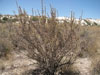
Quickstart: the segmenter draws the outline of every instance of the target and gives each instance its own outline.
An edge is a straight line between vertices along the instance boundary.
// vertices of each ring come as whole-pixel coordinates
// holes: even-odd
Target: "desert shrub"
[[[91,25],[91,23],[89,21],[85,20],[84,21],[88,24],[86,25]]]
[[[6,22],[8,23],[4,23],[0,24],[0,38],[8,38],[9,41],[9,39],[11,34],[15,34],[14,31],[15,31],[14,27],[17,27],[13,24],[11,23],[13,22]]]
[[[7,25],[5,24],[0,24],[0,37],[5,38],[3,37],[8,37],[9,34],[8,33]]]
[[[98,47],[97,41],[99,40],[96,35],[97,35],[97,32],[90,30],[92,27],[86,26],[85,25],[82,29],[81,36],[80,34],[81,38],[81,42],[80,47],[81,45],[81,51],[79,55],[81,57],[95,57],[97,54],[97,50],[99,46]]]
[[[32,18],[33,21],[38,21],[39,20],[38,17],[34,16]]]
[[[15,18],[10,21],[14,22],[19,21],[17,20],[19,19]]]
[[[97,26],[99,25],[95,22],[92,24]]]
[[[10,37],[12,34],[16,34],[14,32],[14,28],[12,24],[13,23],[4,23],[0,24],[0,57],[9,57],[7,56],[11,54],[10,53],[13,49],[13,45]]]
[[[4,21],[8,21],[8,18],[7,17],[3,17],[2,21],[3,20]]]
[[[9,55],[13,47],[10,41],[6,39],[0,38],[1,39],[0,42],[0,58],[3,57],[7,57],[7,55]]]
[[[88,57],[89,56],[88,49],[89,41],[90,39],[88,37],[89,35],[87,30],[83,29],[80,36],[81,38],[81,42],[80,46],[81,48],[81,52],[79,53],[79,57]]]
[[[40,20],[41,22],[38,21],[34,22],[33,21],[28,19],[27,16],[28,15],[20,16],[19,15],[20,19],[20,26],[17,31],[17,33],[13,39],[13,43],[16,42],[16,44],[19,50],[23,49],[28,51],[29,53],[29,57],[37,61],[38,67],[38,69],[34,72],[38,72],[38,74],[37,75],[43,74],[44,75],[55,75],[55,74],[59,68],[60,70],[60,68],[65,65],[69,65],[73,64],[73,63],[80,51],[80,35],[79,30],[80,32],[80,27],[79,25],[74,23],[74,18],[71,18],[71,22],[68,24],[67,25],[66,21],[62,24],[58,23],[56,20],[55,10],[54,12],[52,7],[51,14],[51,18],[48,23],[47,22],[46,24],[44,20]],[[24,13],[23,11],[20,12]],[[29,24],[26,23],[28,22]]]

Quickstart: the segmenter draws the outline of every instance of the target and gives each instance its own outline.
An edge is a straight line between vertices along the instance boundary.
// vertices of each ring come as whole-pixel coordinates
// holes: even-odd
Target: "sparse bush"
[[[6,17],[3,18],[3,22],[4,20],[5,24],[0,25],[0,57],[7,57],[7,56],[11,51],[12,49],[19,50],[27,50],[29,54],[27,55],[34,60],[36,60],[38,65],[37,69],[29,71],[28,75],[30,74],[33,75],[56,75],[56,73],[63,75],[79,75],[79,72],[77,73],[68,68],[73,64],[77,57],[78,56],[83,57],[94,56],[95,54],[95,50],[97,49],[95,41],[90,35],[91,35],[91,32],[85,31],[84,30],[81,36],[80,33],[80,28],[79,24],[74,23],[74,19],[72,16],[70,22],[67,22],[65,19],[63,23],[59,23],[57,19],[56,21],[56,12],[52,7],[51,10],[51,17],[47,18],[47,17],[43,15],[41,16],[34,16],[30,19],[26,12],[21,10],[21,7],[19,11],[20,12],[16,19],[10,20]],[[97,63],[94,69],[94,75],[97,74],[99,75],[100,73],[100,64],[96,62]],[[20,26],[14,25],[14,24],[15,21],[19,21]],[[84,21],[88,24],[86,25],[90,25],[92,24],[88,21],[86,20]],[[12,22],[7,22],[6,24],[6,21],[10,21]],[[97,25],[95,22],[94,25]],[[48,20],[46,23],[46,19]],[[62,67],[66,67],[66,69],[64,68]]]
[[[54,12],[52,7],[51,14],[51,18],[48,23],[45,23],[44,19],[43,21],[42,19],[40,23],[39,21],[34,22],[25,17],[28,15],[20,16],[20,28],[18,28],[17,35],[13,38],[13,42],[16,42],[17,46],[19,50],[24,49],[28,51],[29,53],[29,57],[37,61],[38,67],[38,69],[36,70],[38,73],[38,75],[42,74],[45,75],[55,75],[55,74],[59,68],[60,70],[60,68],[65,65],[69,65],[73,64],[73,63],[80,51],[80,37],[79,28],[80,26],[74,23],[74,18],[71,18],[71,22],[68,24],[67,25],[66,21],[62,24],[60,26],[60,23],[56,22],[56,18],[55,11]],[[22,10],[21,12],[23,13]],[[29,24],[26,23],[28,22]]]

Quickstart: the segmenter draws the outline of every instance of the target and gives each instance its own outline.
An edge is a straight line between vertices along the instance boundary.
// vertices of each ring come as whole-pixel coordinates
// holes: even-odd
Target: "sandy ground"
[[[1,75],[22,75],[22,73],[28,70],[35,69],[36,67],[35,63],[37,62],[33,60],[28,58],[26,55],[26,52],[24,51],[21,52],[20,53],[18,52],[13,52],[13,56],[12,54],[13,57],[9,60],[0,60],[2,61],[1,65],[2,64],[0,67],[1,67],[0,74]]]

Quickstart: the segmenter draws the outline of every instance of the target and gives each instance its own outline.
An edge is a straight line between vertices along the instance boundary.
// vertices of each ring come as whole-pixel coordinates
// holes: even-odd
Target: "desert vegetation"
[[[85,20],[89,26],[82,26],[81,23],[81,18],[78,23],[77,25],[75,22],[75,18],[73,14],[73,12],[71,12],[71,18],[70,22],[67,22],[67,20],[63,20],[63,21],[61,24],[56,17],[56,12],[55,8],[51,7],[51,15],[49,18],[44,12],[44,10],[42,10],[42,15],[34,16],[29,17],[25,10],[23,10],[19,5],[18,8],[19,14],[14,16],[16,17],[16,19],[10,20],[4,16],[3,21],[0,21],[0,59],[5,58],[8,60],[11,58],[12,54],[12,52],[16,51],[20,52],[21,51],[26,51],[28,52],[27,57],[29,57],[31,59],[36,61],[37,67],[37,68],[33,70],[29,70],[22,74],[25,75],[81,75],[81,74],[78,70],[77,73],[73,71],[76,67],[73,68],[73,64],[75,63],[76,59],[81,58],[90,58],[93,63],[91,66],[92,67],[93,67],[91,74],[95,75],[100,74],[100,66],[99,61],[100,63],[99,54],[99,44],[98,44],[100,40],[98,37],[100,37],[99,28],[95,22],[94,25],[95,26],[90,26],[90,23],[86,20]],[[20,23],[15,23],[13,22],[17,21]],[[94,58],[95,60],[95,61],[93,60]]]
[[[23,49],[28,51],[29,52],[28,56],[33,59],[37,61],[38,67],[36,70],[32,72],[33,74],[36,72],[37,75],[43,74],[44,75],[55,75],[57,71],[61,69],[62,67],[66,65],[66,69],[73,63],[80,52],[81,51],[80,44],[80,35],[79,30],[80,32],[80,28],[79,24],[75,24],[74,22],[73,13],[71,19],[72,19],[70,23],[67,24],[67,22],[61,23],[57,22],[56,17],[56,12],[53,7],[52,9],[51,7],[51,16],[48,20],[48,22],[46,22],[46,18],[43,14],[40,18],[40,21],[39,19],[35,20],[33,20],[33,17],[29,19],[27,16],[29,16],[23,10],[19,9],[21,15],[19,17],[20,25],[17,29],[17,31],[15,35],[14,36],[16,37],[12,37],[12,42],[15,47],[17,47],[18,50],[22,50]],[[35,16],[34,19],[36,19]]]

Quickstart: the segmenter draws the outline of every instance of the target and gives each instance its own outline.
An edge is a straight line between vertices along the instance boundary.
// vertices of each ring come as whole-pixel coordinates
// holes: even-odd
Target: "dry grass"
[[[7,23],[5,24],[0,24],[0,58],[3,57],[7,57],[8,59],[11,52],[13,49],[13,45],[10,39],[10,34],[14,33],[10,31],[12,27],[9,27],[11,26]]]

